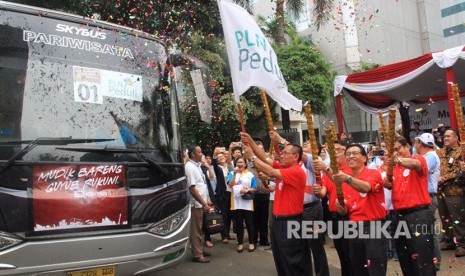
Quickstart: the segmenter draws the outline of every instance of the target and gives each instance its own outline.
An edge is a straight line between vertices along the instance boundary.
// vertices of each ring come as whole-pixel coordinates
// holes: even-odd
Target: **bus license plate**
[[[65,276],[115,276],[115,267],[113,266],[106,266],[108,267],[95,268],[77,271],[66,272]]]

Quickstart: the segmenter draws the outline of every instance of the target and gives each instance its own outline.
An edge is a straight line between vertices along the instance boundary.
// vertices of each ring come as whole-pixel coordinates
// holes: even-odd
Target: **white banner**
[[[443,124],[446,126],[450,126],[450,113],[448,106],[448,102],[445,100],[432,103],[418,104],[411,104],[409,110],[409,114],[411,122],[411,126],[413,129],[413,122],[417,121],[420,122],[420,129],[433,129],[438,128],[438,124]],[[461,98],[462,106],[465,106],[465,98]]]
[[[243,8],[233,3],[219,0],[218,1],[231,71],[235,98],[238,104],[240,96],[253,85],[261,88],[284,109],[288,110],[291,108],[298,111],[302,111],[302,101],[298,99],[288,92],[287,86],[277,62],[277,57],[269,42],[256,23],[253,17]]]

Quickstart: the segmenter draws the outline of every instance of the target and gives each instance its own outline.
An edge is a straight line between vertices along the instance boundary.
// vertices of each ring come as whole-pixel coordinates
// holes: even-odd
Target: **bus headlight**
[[[22,243],[22,239],[14,235],[10,234],[9,233],[0,231],[0,251],[16,245]]]
[[[188,218],[190,210],[190,206],[189,205],[184,208],[176,213],[165,219],[161,221],[154,224],[148,231],[157,235],[165,236],[170,234],[177,230]]]

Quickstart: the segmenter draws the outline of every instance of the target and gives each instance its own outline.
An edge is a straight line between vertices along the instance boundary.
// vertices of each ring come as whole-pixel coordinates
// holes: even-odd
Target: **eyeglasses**
[[[347,157],[355,156],[354,157],[358,155],[361,155],[361,152],[359,151],[354,151],[352,152],[346,152],[345,155]]]
[[[335,148],[334,150],[337,152],[342,152],[346,150],[345,148]]]

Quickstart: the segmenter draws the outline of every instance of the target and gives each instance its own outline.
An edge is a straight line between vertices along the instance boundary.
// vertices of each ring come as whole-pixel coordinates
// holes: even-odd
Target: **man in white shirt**
[[[200,167],[202,159],[202,151],[200,147],[195,145],[188,148],[188,156],[189,158],[185,165],[185,172],[190,193],[192,195],[191,202],[191,211],[192,215],[190,229],[190,238],[192,254],[193,255],[192,262],[207,263],[210,261],[207,257],[211,255],[207,252],[203,252],[202,239],[202,230],[203,212],[207,212],[210,210],[211,202],[209,198],[208,189],[206,184],[205,177]]]
[[[416,150],[416,152],[424,156],[426,160],[428,168],[428,190],[431,200],[431,204],[429,208],[436,221],[438,219],[436,216],[436,211],[438,207],[437,191],[439,178],[440,178],[440,160],[435,150],[434,136],[429,133],[424,133],[419,136],[415,138],[414,146]],[[434,258],[435,268],[437,272],[440,267],[441,256],[439,240],[436,231],[431,231],[433,232]]]

